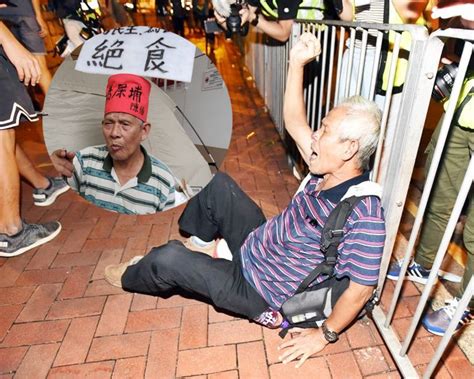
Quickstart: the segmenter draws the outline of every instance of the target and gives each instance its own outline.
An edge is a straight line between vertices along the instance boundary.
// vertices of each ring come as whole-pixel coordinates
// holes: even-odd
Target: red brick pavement
[[[67,193],[48,209],[32,206],[30,186],[23,185],[22,213],[28,221],[60,220],[63,226],[62,234],[50,243],[18,257],[0,260],[0,378],[33,378],[172,378],[176,377],[219,378],[400,378],[395,365],[371,321],[361,320],[342,335],[339,343],[329,346],[298,369],[292,364],[283,365],[279,362],[277,347],[281,341],[276,332],[217,311],[197,301],[176,296],[164,299],[125,293],[103,281],[103,270],[106,265],[126,260],[137,254],[145,254],[150,247],[176,237],[176,222],[183,207],[155,215],[138,217],[113,214],[93,207],[72,193]],[[263,209],[268,217],[273,216],[285,206],[298,184],[288,169],[283,147],[258,95],[241,64],[239,54],[231,43],[220,40],[216,55],[218,66],[227,84],[231,96],[234,116],[234,131],[231,145],[222,169],[232,175]],[[472,367],[455,344],[435,376],[455,378],[472,371]],[[425,367],[439,339],[420,330],[409,355],[422,371]],[[404,293],[406,302],[396,311],[394,328],[401,334],[405,332],[419,292],[409,284]],[[31,134],[19,132],[20,138],[38,148],[29,150],[40,161],[46,161],[44,147],[31,139]],[[384,300],[394,289],[389,282]]]

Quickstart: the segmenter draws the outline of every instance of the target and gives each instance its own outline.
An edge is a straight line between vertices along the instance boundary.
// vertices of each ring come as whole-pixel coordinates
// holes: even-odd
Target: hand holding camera
[[[256,7],[250,7],[254,9],[250,11],[245,0],[213,0],[213,4],[215,11],[215,16],[218,24],[226,30],[226,38],[230,38],[235,33],[245,36],[248,34],[249,27],[248,20],[249,18],[253,19],[252,12],[255,16]]]
[[[433,90],[432,95],[433,99],[439,102],[443,101],[450,96],[454,83],[455,78],[458,70],[458,63],[454,62],[449,63],[445,65],[439,69],[436,76]]]

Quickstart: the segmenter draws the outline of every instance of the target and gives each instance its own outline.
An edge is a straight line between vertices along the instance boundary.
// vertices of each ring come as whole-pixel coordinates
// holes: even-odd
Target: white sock
[[[209,241],[205,241],[196,236],[191,236],[191,241],[195,244],[201,247],[205,247],[215,242],[214,241],[214,240],[207,242]]]

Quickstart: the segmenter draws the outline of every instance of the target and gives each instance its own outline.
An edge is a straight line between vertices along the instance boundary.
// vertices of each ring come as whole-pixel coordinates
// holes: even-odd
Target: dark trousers
[[[268,308],[268,304],[245,279],[242,272],[239,249],[250,232],[265,222],[265,217],[259,208],[238,186],[228,175],[218,173],[200,193],[190,200],[179,220],[180,229],[207,241],[211,240],[219,236],[226,240],[233,255],[233,260],[216,259],[201,253],[190,251],[179,241],[174,240],[162,246],[155,248],[135,265],[129,266],[122,277],[122,286],[126,291],[158,296],[174,290],[183,290],[192,295],[203,297],[216,306],[254,319]]]

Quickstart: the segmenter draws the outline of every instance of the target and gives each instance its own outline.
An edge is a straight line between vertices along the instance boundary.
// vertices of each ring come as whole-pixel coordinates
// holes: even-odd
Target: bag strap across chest
[[[319,275],[324,274],[331,276],[333,275],[335,265],[337,261],[338,251],[338,247],[344,235],[343,228],[349,216],[357,203],[367,196],[351,196],[339,202],[335,208],[330,213],[322,231],[320,247],[321,251],[325,256],[325,260],[314,269],[302,282],[294,294],[297,294],[305,291],[309,286]]]

